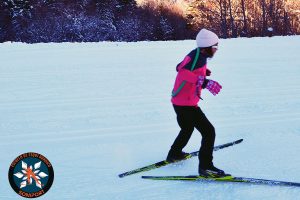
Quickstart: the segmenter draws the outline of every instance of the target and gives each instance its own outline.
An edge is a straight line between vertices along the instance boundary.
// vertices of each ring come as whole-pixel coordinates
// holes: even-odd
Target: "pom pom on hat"
[[[196,38],[197,46],[200,47],[209,47],[215,45],[217,42],[218,44],[219,39],[217,35],[211,31],[210,31],[206,29],[201,29],[199,33],[198,33]]]

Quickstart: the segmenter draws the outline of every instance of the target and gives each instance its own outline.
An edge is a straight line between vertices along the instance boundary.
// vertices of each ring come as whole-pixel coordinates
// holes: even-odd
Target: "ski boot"
[[[189,157],[190,155],[191,154],[182,151],[180,152],[175,152],[171,150],[170,150],[167,156],[166,160],[169,162],[175,162],[181,160],[183,160]]]
[[[231,176],[230,174],[226,174],[223,170],[217,168],[213,165],[211,165],[211,166],[203,168],[199,167],[198,173],[199,171],[199,176],[201,176],[205,178],[218,178],[227,176]]]

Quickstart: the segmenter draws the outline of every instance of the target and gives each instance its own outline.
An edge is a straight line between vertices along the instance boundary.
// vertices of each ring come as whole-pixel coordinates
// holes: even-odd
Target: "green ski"
[[[200,176],[194,175],[190,175],[192,176],[142,176],[143,179],[160,180],[187,181],[200,181],[205,182],[203,181],[210,182],[233,182],[244,183],[269,185],[273,186],[274,185],[285,186],[289,186],[300,187],[300,183],[294,182],[290,182],[274,180],[261,179],[253,178],[241,177],[227,176],[216,178],[207,178]]]

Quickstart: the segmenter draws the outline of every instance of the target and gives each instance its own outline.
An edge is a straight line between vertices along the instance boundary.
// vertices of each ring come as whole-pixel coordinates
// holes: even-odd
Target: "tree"
[[[244,36],[248,36],[248,25],[246,13],[246,9],[245,0],[241,0],[241,4],[243,19],[243,34]]]
[[[39,42],[73,42],[102,41],[128,41],[151,40],[163,40],[194,39],[196,35],[201,28],[206,28],[215,32],[222,38],[245,36],[265,36],[267,28],[272,27],[276,35],[300,34],[300,1],[292,0],[146,0],[139,0],[137,5],[136,0],[22,0],[2,0],[0,3],[0,42],[9,41],[19,41],[32,43]]]

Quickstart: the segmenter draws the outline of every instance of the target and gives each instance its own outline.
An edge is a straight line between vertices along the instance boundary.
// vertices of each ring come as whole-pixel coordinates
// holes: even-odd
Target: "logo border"
[[[46,194],[51,187],[53,183],[54,179],[54,172],[53,167],[49,160],[44,156],[41,154],[33,152],[28,152],[20,155],[14,159],[9,168],[8,175],[9,182],[12,188],[19,196],[27,198],[36,198]],[[37,158],[41,161],[47,166],[48,170],[48,175],[49,177],[46,185],[42,189],[37,192],[36,193],[40,192],[41,194],[37,196],[31,196],[33,197],[25,196],[21,195],[20,192],[24,192],[27,193],[18,187],[15,182],[14,179],[13,175],[15,167],[18,163],[25,159],[24,156],[25,155],[26,155],[26,158],[35,158],[37,157],[27,156],[31,154],[37,154],[38,156]],[[45,161],[51,164],[50,165],[49,167],[45,162]],[[40,159],[40,157],[43,157],[43,159]],[[12,168],[12,166],[15,162],[15,164]],[[15,161],[19,159],[19,161]],[[21,157],[23,158],[20,158]]]

